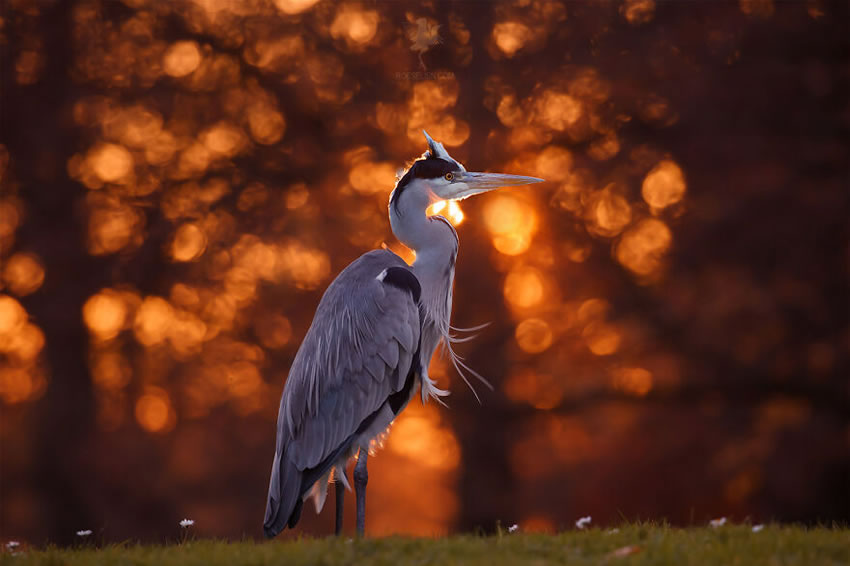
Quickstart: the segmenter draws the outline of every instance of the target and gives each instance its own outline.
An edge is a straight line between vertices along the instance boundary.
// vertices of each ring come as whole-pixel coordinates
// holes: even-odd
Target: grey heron
[[[542,178],[468,171],[424,131],[429,148],[399,179],[388,202],[391,228],[398,240],[416,253],[411,266],[387,249],[369,251],[347,266],[329,286],[320,301],[314,319],[294,359],[281,398],[277,424],[277,435],[263,530],[269,539],[299,521],[304,500],[312,497],[318,514],[325,503],[329,481],[333,478],[336,500],[336,534],[341,532],[345,489],[351,489],[345,471],[349,459],[357,457],[354,473],[357,535],[363,536],[365,524],[365,494],[368,477],[367,462],[371,441],[383,433],[411,400],[419,387],[422,403],[448,395],[428,375],[429,363],[440,342],[445,346],[455,367],[467,383],[462,367],[477,376],[453,353],[450,321],[455,261],[458,249],[458,235],[449,221],[441,216],[427,216],[426,210],[433,202],[465,198],[501,187],[538,183]]]

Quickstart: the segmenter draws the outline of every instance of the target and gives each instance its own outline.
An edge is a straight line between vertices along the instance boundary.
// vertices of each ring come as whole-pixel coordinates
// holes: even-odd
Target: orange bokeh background
[[[280,392],[323,289],[346,264],[368,249],[385,246],[412,262],[414,255],[392,237],[385,209],[398,172],[424,150],[423,128],[470,169],[534,175],[548,182],[431,207],[456,225],[461,241],[455,288],[454,324],[465,328],[489,322],[475,340],[457,346],[467,363],[495,383],[479,405],[445,358],[434,357],[430,375],[453,392],[448,408],[411,402],[370,463],[368,534],[438,535],[517,523],[526,530],[555,531],[590,513],[598,525],[638,518],[697,524],[715,516],[805,522],[848,520],[850,331],[848,293],[848,130],[846,3],[758,0],[688,5],[650,0],[403,3],[314,0],[72,0],[54,3],[7,0],[0,21],[0,538],[68,543],[77,529],[91,529],[103,540],[176,538],[178,520],[191,517],[200,536],[260,536]],[[307,510],[298,532],[329,533],[333,514]]]

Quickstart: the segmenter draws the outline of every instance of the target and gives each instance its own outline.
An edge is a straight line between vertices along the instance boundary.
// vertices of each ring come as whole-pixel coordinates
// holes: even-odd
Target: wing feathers
[[[280,477],[273,476],[270,485],[266,524],[272,524],[268,532],[279,531],[288,520],[300,495],[292,496],[293,485],[299,485],[304,471],[315,467],[324,460],[394,393],[403,387],[420,340],[419,308],[413,290],[418,288],[418,283],[402,259],[386,249],[366,253],[346,268],[329,287],[322,298],[311,326],[293,362],[282,397],[278,423],[278,438],[275,465]],[[376,276],[389,267],[394,270],[391,285],[378,280]],[[299,482],[293,482],[289,475],[299,475]]]
[[[389,368],[394,368],[398,365],[399,355],[398,348],[399,350],[399,343],[394,338],[385,342],[378,352],[380,356]]]

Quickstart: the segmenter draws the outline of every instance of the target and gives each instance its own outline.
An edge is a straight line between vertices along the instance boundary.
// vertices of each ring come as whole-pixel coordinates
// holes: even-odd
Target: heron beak
[[[458,181],[443,187],[446,194],[441,196],[448,200],[461,200],[473,195],[486,192],[503,187],[524,185],[542,182],[545,180],[535,177],[494,173],[472,172],[464,172],[459,175]]]

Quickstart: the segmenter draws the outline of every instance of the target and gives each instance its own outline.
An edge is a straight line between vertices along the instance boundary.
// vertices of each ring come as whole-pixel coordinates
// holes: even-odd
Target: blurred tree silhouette
[[[372,532],[433,534],[517,521],[528,530],[563,527],[587,512],[600,522],[640,516],[688,522],[718,515],[808,521],[850,519],[847,379],[850,354],[848,287],[848,16],[846,3],[749,1],[694,4],[625,2],[438,2],[415,6],[394,2],[81,0],[37,3],[9,0],[0,15],[0,379],[2,466],[0,535],[68,543],[77,528],[91,528],[107,539],[173,537],[178,519],[190,515],[203,535],[258,535],[279,395],[288,368],[325,285],[361,252],[384,244],[412,259],[390,234],[385,207],[398,169],[423,150],[423,127],[471,169],[539,175],[551,182],[541,188],[506,191],[441,211],[459,226],[462,248],[455,293],[456,324],[494,323],[464,349],[468,362],[498,385],[481,407],[438,358],[431,372],[455,391],[451,410],[411,406],[394,428],[375,464]],[[304,517],[306,531],[326,532],[329,518]]]

